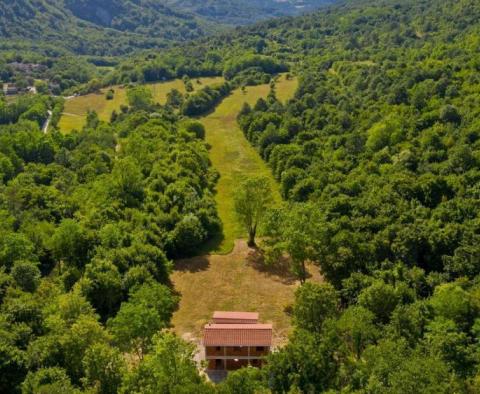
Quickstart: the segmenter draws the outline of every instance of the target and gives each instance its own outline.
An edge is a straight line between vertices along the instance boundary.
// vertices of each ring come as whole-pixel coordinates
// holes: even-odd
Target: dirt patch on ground
[[[232,253],[225,255],[209,255],[180,260],[176,262],[174,272],[171,277],[176,290],[180,293],[181,299],[179,309],[174,315],[172,323],[177,334],[182,337],[186,335],[193,341],[197,341],[201,338],[202,328],[210,319],[214,310],[228,310],[251,311],[259,312],[261,321],[274,324],[274,344],[279,345],[284,343],[291,329],[291,318],[289,314],[295,290],[300,285],[284,268],[271,270],[260,265],[257,250],[249,248],[244,240],[237,240]],[[317,267],[308,266],[312,281],[322,281]]]

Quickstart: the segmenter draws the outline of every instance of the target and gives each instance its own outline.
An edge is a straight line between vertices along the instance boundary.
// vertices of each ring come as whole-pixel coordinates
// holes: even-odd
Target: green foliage
[[[50,249],[55,259],[60,262],[73,266],[80,267],[84,266],[88,258],[90,246],[89,236],[84,228],[77,222],[71,219],[65,219],[57,228],[50,241]]]
[[[141,110],[133,107],[120,113],[113,124],[102,122],[94,112],[89,113],[87,125],[82,131],[61,136],[55,129],[54,118],[47,134],[41,132],[37,123],[17,117],[12,124],[0,126],[0,159],[2,175],[0,190],[0,340],[4,354],[1,358],[1,392],[48,392],[118,392],[126,374],[124,352],[136,352],[142,358],[149,352],[153,334],[170,325],[171,316],[178,302],[170,289],[160,283],[168,284],[172,265],[169,258],[194,253],[197,247],[219,231],[219,222],[213,202],[214,174],[210,167],[202,126],[194,122],[179,122],[175,116],[159,107],[140,104]],[[62,111],[62,102],[46,100],[45,105],[55,104],[55,111]],[[31,105],[19,100],[24,111]]]
[[[135,159],[128,157],[129,158],[122,159],[116,162],[112,170],[113,181],[112,188],[114,195],[127,207],[132,207],[139,206],[144,197],[143,175]]]
[[[36,263],[30,261],[22,260],[17,260],[12,267],[11,274],[16,283],[19,285],[22,290],[30,292],[34,292],[38,285],[40,278],[40,271]]]
[[[88,387],[95,387],[96,391],[101,394],[117,394],[123,377],[126,371],[126,363],[122,355],[117,349],[104,344],[96,344],[87,350],[82,361],[85,371],[84,385]]]
[[[177,302],[176,297],[173,296],[168,288],[159,284],[144,284],[138,288],[132,293],[128,302],[123,303],[117,315],[108,321],[108,325],[114,337],[116,343],[123,351],[135,351],[141,359],[150,346],[153,335],[161,329],[168,327],[170,319]]]
[[[449,319],[463,326],[468,326],[472,324],[472,317],[478,313],[478,306],[472,304],[471,295],[455,283],[449,283],[447,284],[443,284],[437,287],[431,299],[431,303],[436,314],[442,318]]]
[[[372,312],[380,322],[388,323],[391,314],[399,302],[399,298],[396,289],[392,286],[381,281],[375,281],[374,283],[360,293],[358,300],[359,304]]]
[[[253,68],[257,68],[264,72],[268,74],[274,74],[286,71],[288,70],[287,66],[281,64],[274,59],[270,57],[259,55],[246,55],[240,58],[233,59],[225,65],[223,74],[226,79],[229,80],[242,71]]]
[[[82,292],[95,308],[98,313],[104,318],[111,316],[117,311],[123,297],[122,290],[121,276],[117,267],[112,262],[105,260],[95,260],[85,266],[85,272],[80,283]]]
[[[167,99],[166,104],[174,108],[179,108],[183,105],[184,101],[184,98],[181,92],[176,89],[172,89],[167,95]]]
[[[182,113],[187,116],[197,116],[202,115],[214,109],[219,102],[230,93],[231,87],[229,83],[224,83],[218,85],[206,86],[198,92],[191,95],[186,99],[181,108]]]
[[[106,342],[108,338],[107,334],[96,318],[82,315],[71,325],[69,330],[63,333],[59,338],[59,342],[62,352],[65,368],[73,382],[79,382],[85,372],[84,366],[82,362],[88,349],[94,345],[99,343]]]
[[[0,388],[2,392],[8,392],[13,389],[15,390],[23,380],[27,369],[23,352],[18,349],[14,346],[0,341]]]
[[[248,234],[248,242],[249,246],[255,246],[255,238],[257,233],[257,229],[264,219],[267,208],[272,204],[272,196],[268,178],[257,177],[244,180],[240,183],[235,195],[235,210],[240,220]]]
[[[131,87],[127,89],[127,96],[128,104],[136,110],[148,110],[153,104],[153,96],[151,90],[146,87],[142,86],[134,86],[136,87]]]
[[[295,302],[293,310],[293,314],[295,325],[299,328],[314,332],[321,332],[323,323],[328,319],[335,316],[338,310],[339,302],[338,296],[333,286],[329,284],[322,284],[306,283],[298,288],[295,293]]]
[[[291,206],[287,205],[277,210],[273,210],[269,215],[266,226],[266,234],[271,237],[264,242],[267,247],[267,257],[275,263],[285,252],[290,258],[290,272],[304,284],[307,279],[308,275],[306,267],[306,261],[316,262],[319,258],[320,242],[323,229],[316,226],[322,222],[319,216],[319,212],[313,207],[309,205],[301,206]]]
[[[200,139],[204,139],[205,137],[205,128],[202,123],[194,121],[188,121],[183,124],[183,125],[186,131],[195,135],[196,138]]]
[[[264,376],[258,368],[248,367],[236,371],[230,372],[224,382],[219,387],[219,393],[224,394],[252,394],[267,393],[268,391],[265,387]]]
[[[265,375],[268,379],[270,389],[274,392],[288,392],[297,389],[301,392],[323,392],[327,390],[337,371],[337,366],[334,360],[337,345],[332,337],[328,335],[322,336],[313,335],[307,331],[298,330],[293,337],[291,337],[288,345],[279,352],[272,353],[268,360],[268,363],[265,370]]]
[[[360,306],[354,306],[345,310],[337,323],[337,327],[338,333],[347,347],[350,353],[354,355],[358,360],[367,346],[375,342],[375,340],[381,335],[375,324],[375,315],[368,310]]]
[[[105,95],[105,98],[108,100],[112,100],[114,99],[114,95],[115,93],[113,89],[109,89]]]
[[[19,260],[26,260],[30,259],[34,257],[34,246],[31,242],[25,235],[17,233],[10,232],[5,234],[2,240],[0,240],[0,264],[8,269],[11,269],[15,262]]]
[[[413,393],[419,392],[430,393],[445,393],[450,392],[453,386],[452,376],[447,367],[440,359],[413,352],[406,347],[404,343],[386,340],[382,342],[377,346],[373,346],[367,350],[365,357],[366,363],[365,367],[366,371],[370,376],[367,385],[367,390],[377,391],[388,390],[392,392]]]
[[[151,353],[145,357],[137,368],[133,370],[127,375],[124,383],[119,393],[143,393],[147,392],[152,393],[208,393],[206,385],[203,380],[199,375],[193,357],[196,348],[193,344],[185,342],[171,333],[164,332],[155,336],[153,340],[153,348]]]
[[[56,367],[48,368],[41,369],[35,372],[30,372],[22,385],[22,394],[35,394],[45,393],[59,394],[61,393],[72,394],[81,392],[73,387],[66,373],[63,369]]]

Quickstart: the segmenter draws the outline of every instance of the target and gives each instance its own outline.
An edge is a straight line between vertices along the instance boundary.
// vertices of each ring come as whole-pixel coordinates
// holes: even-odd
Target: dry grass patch
[[[291,99],[297,89],[298,85],[298,80],[295,76],[288,79],[286,78],[286,74],[282,74],[276,84],[276,95],[279,100],[284,103]]]
[[[294,293],[299,283],[291,278],[290,274],[268,269],[259,270],[252,261],[256,251],[247,247],[246,242],[242,240],[238,240],[232,253],[228,255],[213,255],[181,260],[176,263],[176,269],[171,276],[175,288],[181,295],[180,307],[173,317],[172,323],[177,334],[182,337],[201,338],[203,325],[208,322],[215,310],[255,311],[260,313],[260,318],[262,322],[274,324],[274,341],[276,345],[283,343],[291,330],[291,318],[288,312],[293,302]],[[312,281],[321,281],[321,277],[316,267],[308,266]]]

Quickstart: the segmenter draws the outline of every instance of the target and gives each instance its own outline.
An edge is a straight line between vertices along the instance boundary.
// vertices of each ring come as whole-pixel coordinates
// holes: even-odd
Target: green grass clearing
[[[276,272],[272,269],[255,263],[258,259],[258,252],[248,248],[245,241],[238,238],[246,238],[245,230],[238,222],[233,208],[234,192],[239,178],[251,175],[263,175],[269,178],[275,200],[281,201],[278,186],[269,169],[256,150],[250,145],[237,125],[236,117],[244,102],[253,105],[261,97],[266,97],[270,91],[269,84],[247,88],[244,94],[240,89],[235,91],[218,106],[215,111],[200,120],[206,128],[206,140],[211,147],[210,156],[213,165],[220,173],[216,197],[217,206],[224,228],[224,238],[210,245],[208,251],[213,253],[176,262],[171,278],[175,288],[181,295],[179,309],[175,312],[172,321],[175,332],[186,339],[200,341],[204,324],[208,322],[215,310],[239,310],[259,312],[261,321],[273,323],[274,329],[274,345],[283,344],[291,330],[291,318],[288,313],[288,308],[292,305],[295,291],[299,284],[288,272]],[[277,97],[284,102],[293,96],[298,84],[296,80],[287,80],[282,75],[277,84]],[[310,281],[321,282],[322,278],[317,267],[309,265]]]
[[[234,210],[234,196],[235,188],[239,180],[247,176],[265,176],[269,178],[275,201],[279,202],[281,199],[278,186],[265,162],[261,158],[258,153],[247,140],[237,124],[236,117],[245,102],[254,105],[259,98],[268,96],[270,89],[268,85],[246,87],[245,93],[238,89],[222,101],[215,111],[200,120],[206,128],[206,141],[211,146],[210,157],[213,167],[221,174],[217,187],[216,199],[218,212],[223,224],[223,239],[214,240],[208,247],[213,248],[214,253],[227,253],[231,251],[235,240],[246,236],[245,230],[239,223]],[[298,84],[297,79],[287,80],[283,74],[279,79],[276,86],[277,96],[280,100],[285,101],[293,96]]]
[[[61,131],[67,133],[75,129],[80,129],[85,125],[87,110],[94,110],[98,113],[100,120],[109,121],[111,114],[114,110],[118,111],[122,105],[127,103],[126,90],[123,86],[115,86],[111,88],[115,91],[113,100],[106,100],[105,94],[110,88],[102,89],[100,93],[76,97],[66,101],[64,111],[59,123],[59,127]],[[178,79],[176,80],[146,85],[151,88],[155,101],[161,104],[165,104],[167,94],[173,89],[177,89],[184,94],[186,93],[185,86],[182,80]],[[192,79],[194,90],[198,90],[205,86],[224,81],[222,77],[213,77],[207,78]]]

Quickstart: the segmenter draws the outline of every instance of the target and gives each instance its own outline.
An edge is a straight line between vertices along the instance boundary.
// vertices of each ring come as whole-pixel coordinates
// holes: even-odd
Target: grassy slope
[[[252,251],[247,248],[244,241],[236,241],[234,251],[229,254],[209,255],[178,261],[171,277],[176,290],[181,294],[180,306],[173,318],[174,329],[178,334],[187,338],[200,338],[202,326],[211,318],[213,310],[236,310],[259,311],[262,321],[274,323],[275,344],[284,340],[290,328],[290,318],[285,310],[292,302],[294,293],[298,283],[281,273],[262,272],[251,263]],[[225,238],[217,250],[218,253],[226,253],[232,249],[236,238],[246,237],[233,212],[233,196],[236,180],[242,175],[263,174],[270,178],[276,200],[280,200],[278,188],[266,165],[244,137],[236,122],[236,116],[245,101],[254,104],[259,97],[265,97],[269,91],[269,86],[248,87],[245,95],[239,89],[222,102],[213,113],[201,119],[207,129],[206,140],[211,145],[210,156],[213,166],[221,173],[216,196],[220,217],[224,225]],[[292,96],[297,86],[297,81],[286,81],[283,77],[277,85],[277,96],[284,101]],[[309,267],[313,280],[321,280],[315,267]]]
[[[86,114],[88,110],[96,110],[101,120],[108,121],[114,109],[118,111],[122,104],[126,104],[126,90],[122,87],[114,87],[115,93],[113,100],[106,100],[105,97],[106,88],[100,94],[91,94],[74,98],[66,101],[63,115],[58,126],[62,132],[68,132],[74,129],[80,129],[84,126],[86,118]],[[166,95],[173,89],[178,89],[181,93],[186,93],[184,84],[182,80],[171,81],[147,85],[152,89],[155,101],[159,103],[164,104],[166,100]],[[195,90],[214,83],[222,82],[224,78],[218,77],[213,78],[200,78],[201,85],[196,80],[192,80]]]
[[[254,148],[250,145],[237,125],[236,116],[245,102],[254,105],[259,98],[267,96],[270,89],[269,85],[247,87],[245,94],[240,90],[236,90],[219,105],[214,112],[201,120],[206,129],[206,140],[211,147],[210,156],[213,166],[220,174],[220,179],[218,183],[216,199],[218,211],[223,224],[224,240],[215,240],[216,245],[209,245],[217,253],[227,253],[232,250],[235,239],[245,237],[245,231],[239,223],[235,215],[233,202],[235,187],[239,179],[245,176],[258,175],[267,176],[270,180],[275,200],[280,201],[280,196],[278,186],[272,176],[270,170]],[[293,96],[297,86],[297,80],[286,80],[283,75],[277,84],[277,96],[280,100],[284,101]]]

